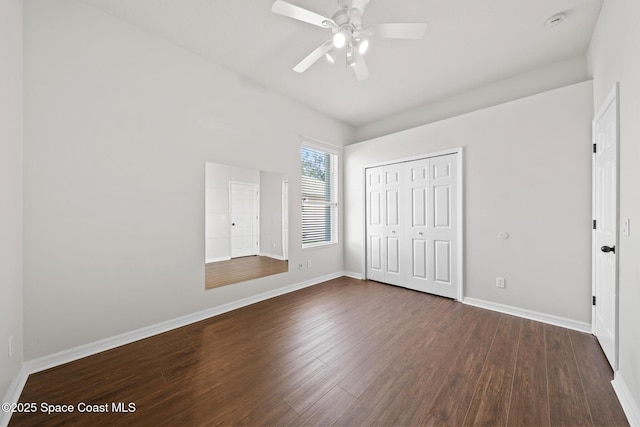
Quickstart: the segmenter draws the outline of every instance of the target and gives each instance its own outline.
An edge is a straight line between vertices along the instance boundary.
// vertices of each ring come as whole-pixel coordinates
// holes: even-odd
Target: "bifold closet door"
[[[457,154],[442,156],[366,169],[366,192],[367,278],[417,290],[453,298],[458,298],[457,279],[457,194],[458,190],[457,175]]]
[[[380,167],[366,169],[366,208],[366,257],[367,279],[383,282],[385,281],[385,273],[383,268],[387,268],[384,261],[386,251],[384,250],[383,239],[383,225],[385,220],[383,199],[384,195],[383,174],[383,168]]]
[[[368,278],[379,281],[403,286],[406,282],[406,269],[402,266],[405,255],[403,218],[402,218],[405,193],[403,186],[406,170],[403,164],[395,164],[387,166],[368,169],[366,174],[367,186],[366,202],[367,206],[367,252]]]
[[[407,287],[425,292],[458,299],[457,264],[457,209],[458,188],[457,177],[457,155],[451,154],[409,163],[410,170],[409,177],[410,197],[405,220],[407,225],[406,242],[411,255],[405,259],[405,267],[408,271]]]

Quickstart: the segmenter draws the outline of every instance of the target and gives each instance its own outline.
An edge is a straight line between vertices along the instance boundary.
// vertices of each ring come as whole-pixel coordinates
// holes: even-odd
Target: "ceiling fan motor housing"
[[[333,63],[335,59],[331,51],[335,49],[346,49],[346,66],[352,66],[359,82],[369,77],[369,72],[364,56],[369,44],[369,37],[375,35],[382,38],[399,39],[419,39],[423,37],[426,29],[426,23],[385,23],[363,28],[362,16],[370,0],[337,0],[339,9],[330,19],[319,14],[290,3],[285,0],[275,0],[272,6],[272,12],[314,25],[331,30],[332,37],[314,50],[292,69],[301,74],[325,55]]]
[[[344,8],[339,10],[332,16],[332,20],[335,22],[336,26],[332,26],[332,31],[334,34],[340,31],[347,32],[352,36],[356,35],[355,32],[359,32],[362,27],[362,22],[361,15],[357,9]]]

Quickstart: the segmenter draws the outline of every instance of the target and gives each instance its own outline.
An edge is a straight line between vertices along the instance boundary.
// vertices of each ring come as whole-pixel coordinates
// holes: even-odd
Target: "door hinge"
[[[594,142],[593,147],[593,153],[596,153],[597,151],[596,145]]]
[[[595,230],[597,229],[597,225],[596,225],[597,223],[595,219],[593,221],[593,229]]]
[[[592,296],[592,305],[595,306],[596,304],[596,296]]]

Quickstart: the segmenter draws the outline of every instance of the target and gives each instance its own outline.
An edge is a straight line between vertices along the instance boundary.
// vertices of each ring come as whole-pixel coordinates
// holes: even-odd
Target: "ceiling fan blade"
[[[423,38],[426,32],[426,23],[387,23],[383,24],[379,24],[371,26],[375,35],[382,38],[401,39],[419,39]]]
[[[369,70],[364,56],[360,54],[356,50],[356,61],[353,67],[356,77],[358,81],[362,81],[366,79],[370,76]]]
[[[361,15],[363,14],[370,0],[352,0],[352,2],[351,7],[359,10]]]
[[[312,65],[328,52],[333,49],[333,45],[332,40],[328,40],[297,64],[293,69],[295,72],[302,73],[308,69]]]
[[[330,28],[331,24],[335,25],[332,19],[328,18],[282,0],[276,0],[272,6],[272,12],[288,17],[315,25],[324,28]],[[325,22],[329,22],[328,26]]]

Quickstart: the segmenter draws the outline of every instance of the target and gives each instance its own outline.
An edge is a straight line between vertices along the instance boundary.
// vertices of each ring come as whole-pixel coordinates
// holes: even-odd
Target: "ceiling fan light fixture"
[[[331,64],[336,62],[337,49],[341,52],[345,49],[347,67],[352,67],[358,81],[366,80],[369,76],[369,72],[365,56],[370,44],[369,38],[373,36],[389,39],[419,40],[423,38],[426,32],[427,25],[423,22],[409,23],[383,23],[370,26],[364,25],[362,16],[370,0],[337,0],[339,9],[329,18],[291,3],[285,0],[275,0],[271,9],[274,13],[330,30],[330,38],[314,50],[292,68],[295,72],[302,73],[324,56]],[[552,21],[555,23],[562,20],[557,18]]]
[[[368,50],[369,46],[369,40],[367,39],[360,39],[362,40],[358,40],[358,51],[360,55],[361,55],[365,54]]]
[[[332,40],[335,47],[339,49],[344,47],[346,45],[347,41],[347,33],[348,33],[345,29],[341,29],[341,30],[335,33]]]

